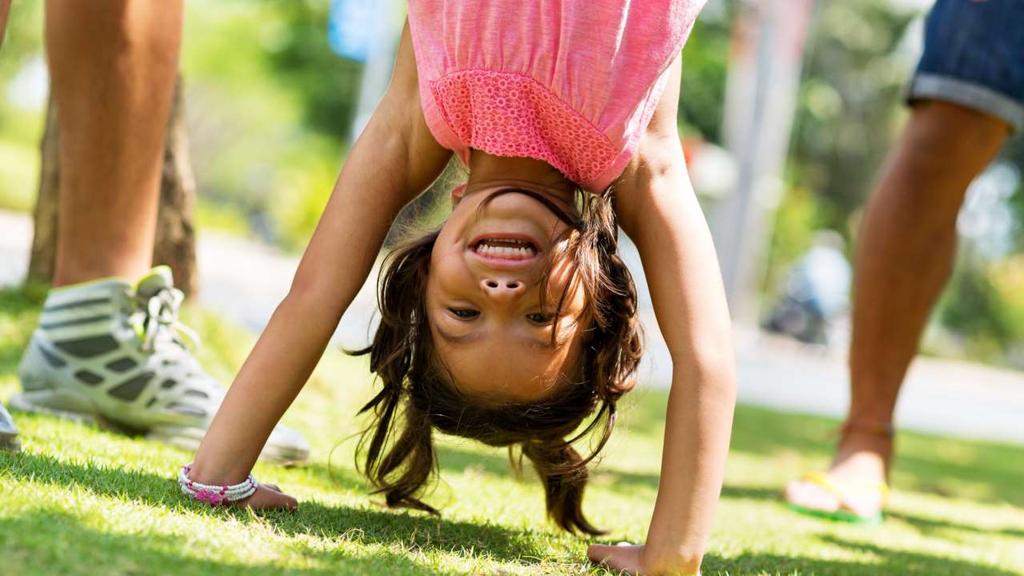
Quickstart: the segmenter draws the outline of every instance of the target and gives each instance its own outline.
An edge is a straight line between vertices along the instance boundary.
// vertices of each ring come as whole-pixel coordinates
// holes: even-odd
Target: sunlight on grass
[[[182,574],[213,575],[326,574],[604,574],[584,561],[587,540],[560,533],[544,521],[541,490],[530,469],[520,479],[510,472],[506,453],[459,440],[442,439],[440,454],[442,478],[427,500],[444,508],[441,518],[383,508],[354,469],[353,454],[359,423],[352,418],[371,385],[364,361],[332,351],[284,420],[310,437],[313,460],[303,468],[257,465],[256,476],[279,484],[303,502],[298,512],[256,515],[243,510],[212,510],[182,498],[172,477],[191,454],[167,446],[43,416],[16,414],[26,452],[0,455],[0,562],[3,575]],[[1021,447],[961,441],[911,434],[902,435],[889,520],[877,529],[829,523],[792,513],[779,502],[780,486],[801,472],[827,465],[835,421],[740,406],[717,527],[704,567],[707,575],[866,575],[882,574],[1007,576],[1024,572],[1024,464]],[[607,541],[642,540],[657,488],[664,393],[642,390],[626,401],[618,429],[588,489],[586,508],[595,524],[611,530]],[[18,389],[15,372],[20,351],[34,325],[44,292],[39,289],[0,291],[0,398],[6,399]],[[203,363],[226,381],[253,344],[253,336],[205,312],[191,310],[186,319],[204,335]]]

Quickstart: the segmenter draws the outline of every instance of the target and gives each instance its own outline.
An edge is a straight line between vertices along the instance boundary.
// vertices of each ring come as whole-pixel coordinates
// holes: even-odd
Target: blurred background
[[[741,397],[752,402],[838,414],[846,403],[843,358],[848,337],[849,263],[861,207],[907,113],[901,101],[918,56],[928,0],[710,0],[685,50],[680,124],[692,177],[715,233],[740,341]],[[198,194],[194,217],[198,233],[199,301],[252,329],[261,328],[288,286],[297,258],[315,226],[349,146],[384,87],[403,15],[403,3],[390,0],[189,0],[181,67],[189,154]],[[1024,428],[1016,424],[1024,400],[1024,302],[1024,143],[1017,137],[972,188],[960,221],[961,243],[956,272],[931,321],[923,346],[926,357],[913,372],[898,418],[913,426],[975,436],[1024,439]],[[30,216],[40,185],[40,144],[47,112],[48,82],[42,43],[42,1],[16,0],[0,60],[0,285],[24,280],[32,229]],[[354,347],[365,342],[374,310],[372,279],[339,330],[338,343]],[[667,384],[668,361],[645,299],[651,354],[641,376],[656,384]],[[425,228],[445,214],[444,185],[422,200],[406,222]],[[963,418],[949,416],[966,402],[978,409]]]

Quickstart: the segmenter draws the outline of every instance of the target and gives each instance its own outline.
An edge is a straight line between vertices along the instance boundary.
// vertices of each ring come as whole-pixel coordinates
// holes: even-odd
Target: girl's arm
[[[451,154],[436,143],[425,124],[420,106],[415,61],[407,25],[403,33],[392,82],[365,130],[351,150],[315,232],[303,256],[288,295],[279,306],[231,386],[196,455],[190,478],[208,484],[230,484],[240,482],[249,473],[270,433],[311,374],[343,314],[367,278],[389,227],[400,209],[439,176]],[[287,504],[264,489],[247,502],[255,507]]]
[[[638,247],[652,296],[659,327],[669,347],[673,363],[672,387],[669,395],[659,490],[646,544],[634,547],[591,546],[590,558],[640,574],[697,574],[712,527],[714,512],[720,493],[729,443],[735,397],[734,366],[731,325],[719,269],[710,233],[688,178],[676,122],[682,61],[677,59],[670,69],[667,87],[634,160],[616,188],[616,208],[621,226]]]

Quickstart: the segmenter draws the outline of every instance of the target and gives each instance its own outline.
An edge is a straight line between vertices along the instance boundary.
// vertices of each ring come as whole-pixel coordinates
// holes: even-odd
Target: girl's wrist
[[[193,480],[189,476],[191,472],[191,465],[185,465],[179,473],[178,483],[182,493],[197,501],[206,503],[214,507],[230,504],[248,499],[256,492],[258,484],[251,474],[246,477],[244,481],[233,484],[209,484]]]
[[[700,569],[704,553],[704,545],[697,545],[690,541],[685,535],[677,533],[667,534],[653,526],[648,534],[643,553],[644,566],[654,574],[698,574]]]
[[[662,549],[655,546],[653,548],[648,542],[643,551],[643,565],[647,571],[653,574],[692,575],[699,575],[703,556],[703,552],[689,551],[676,548]]]
[[[207,460],[202,458],[197,454],[195,461],[190,465],[187,475],[188,479],[199,483],[214,485],[231,485],[243,482],[250,474],[251,470],[234,470],[230,465],[226,467],[214,465]]]

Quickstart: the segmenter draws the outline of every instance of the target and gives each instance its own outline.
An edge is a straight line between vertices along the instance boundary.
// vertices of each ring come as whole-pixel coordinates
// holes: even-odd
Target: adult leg
[[[23,392],[11,398],[12,407],[112,425],[189,449],[196,449],[223,397],[223,387],[204,372],[184,343],[177,316],[182,296],[174,287],[169,268],[161,267],[150,271],[166,127],[177,68],[183,9],[181,0],[47,0],[47,42],[60,128],[61,179],[56,277],[19,368]],[[309,446],[298,433],[278,425],[265,446],[264,457],[284,462],[300,462],[308,458]]]
[[[932,309],[952,270],[956,245],[956,220],[969,183],[994,159],[1010,134],[1009,126],[997,118],[956,105],[933,101],[917,107],[893,162],[867,208],[856,259],[852,341],[850,354],[851,400],[845,437],[838,450],[836,474],[853,467],[883,479],[891,445],[891,435],[879,434],[879,425],[890,426],[900,389]],[[860,454],[867,454],[865,465],[856,464]]]
[[[54,286],[61,286],[109,276],[137,278],[150,268],[153,249],[165,133],[177,70],[184,9],[181,0],[83,2],[79,0],[46,0],[46,44],[60,128],[60,182],[57,251]]]
[[[828,476],[840,483],[877,484],[885,481],[893,443],[891,423],[899,391],[931,311],[952,270],[956,244],[956,220],[969,183],[993,160],[1010,133],[1009,125],[994,117],[953,104],[928,100],[914,108],[911,119],[867,207],[856,254],[852,339],[850,356],[851,402],[846,425]],[[811,482],[795,482],[787,488],[787,500],[816,509],[834,508],[836,496]],[[877,511],[882,503],[872,497],[849,503],[864,515]]]

